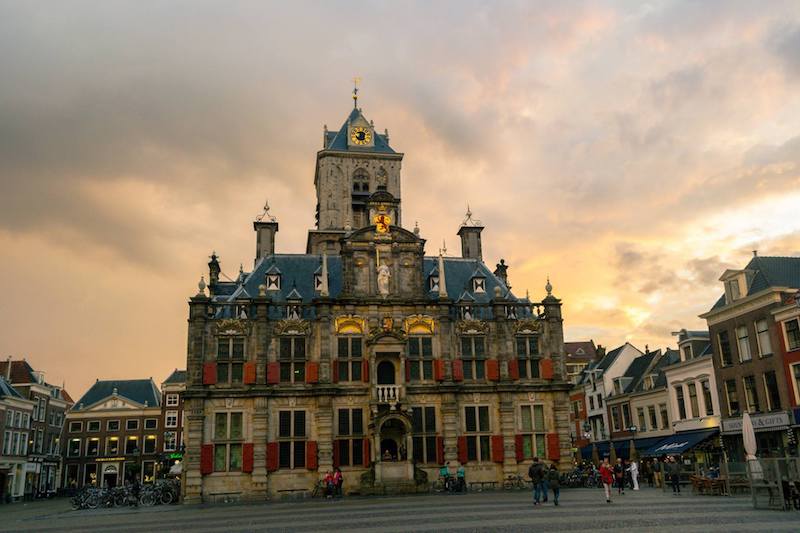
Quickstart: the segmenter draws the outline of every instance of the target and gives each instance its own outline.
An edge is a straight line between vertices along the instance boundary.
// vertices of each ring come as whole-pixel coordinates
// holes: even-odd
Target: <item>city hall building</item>
[[[312,490],[322,474],[338,466],[343,471],[345,492],[416,491],[436,480],[440,464],[465,465],[467,481],[501,481],[510,474],[526,473],[534,456],[567,469],[572,461],[569,433],[569,384],[565,368],[561,304],[547,281],[545,297],[536,303],[512,293],[504,260],[493,271],[482,261],[481,226],[469,213],[458,229],[462,256],[426,255],[425,241],[418,228],[405,229],[402,218],[401,165],[404,156],[390,147],[388,132],[379,133],[356,105],[338,131],[324,131],[322,148],[317,154],[314,181],[317,195],[316,228],[309,230],[305,255],[276,252],[277,221],[267,211],[255,221],[256,255],[251,272],[241,270],[234,281],[223,280],[221,258],[212,253],[207,283],[201,279],[198,294],[189,300],[185,425],[184,501],[257,500]]]

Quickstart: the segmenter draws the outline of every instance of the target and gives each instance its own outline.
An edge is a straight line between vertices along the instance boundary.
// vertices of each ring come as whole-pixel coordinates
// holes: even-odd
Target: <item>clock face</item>
[[[362,127],[354,127],[351,132],[351,140],[353,144],[360,145],[365,145],[371,143],[371,133],[368,128]]]

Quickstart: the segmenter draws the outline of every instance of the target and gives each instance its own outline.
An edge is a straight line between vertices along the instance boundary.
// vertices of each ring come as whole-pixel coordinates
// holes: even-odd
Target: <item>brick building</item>
[[[390,147],[388,133],[380,134],[356,107],[338,131],[325,130],[316,165],[317,226],[308,233],[307,254],[281,254],[274,251],[278,223],[267,212],[254,223],[256,234],[255,266],[231,282],[222,280],[220,259],[212,253],[207,296],[202,279],[199,293],[190,299],[185,402],[186,416],[185,502],[212,501],[217,498],[261,499],[295,491],[310,491],[322,473],[338,465],[344,473],[346,490],[411,490],[426,477],[432,482],[441,463],[465,464],[469,480],[500,481],[511,473],[525,473],[534,455],[568,468],[570,461],[568,384],[564,358],[561,306],[548,281],[545,296],[539,303],[515,296],[509,289],[507,266],[502,260],[493,271],[483,262],[481,234],[484,227],[468,213],[457,232],[461,240],[461,257],[426,255],[420,229],[407,230],[402,225],[400,171],[403,155]]]
[[[98,380],[77,402],[67,414],[64,438],[64,461],[63,488],[77,488],[86,485],[115,486],[135,478],[147,483],[154,479],[161,459],[162,420],[161,394],[152,379],[131,380]]]
[[[161,384],[161,396],[162,413],[160,419],[161,436],[162,468],[162,473],[167,474],[171,471],[175,474],[180,472],[181,468],[175,468],[176,463],[180,464],[183,458],[184,419],[183,406],[183,395],[186,385],[186,370],[176,370]]]
[[[26,399],[8,382],[4,376],[0,376],[0,441],[0,496],[0,502],[7,502],[24,497],[26,478],[29,439],[34,403]]]

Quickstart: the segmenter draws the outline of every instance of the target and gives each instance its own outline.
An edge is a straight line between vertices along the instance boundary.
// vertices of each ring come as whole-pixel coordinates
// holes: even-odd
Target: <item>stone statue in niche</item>
[[[390,282],[391,274],[390,270],[386,263],[382,263],[377,269],[377,285],[379,294],[384,297],[388,296],[390,292],[389,286]]]

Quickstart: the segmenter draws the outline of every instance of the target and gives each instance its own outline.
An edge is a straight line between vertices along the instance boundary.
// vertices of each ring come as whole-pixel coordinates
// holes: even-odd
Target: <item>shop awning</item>
[[[606,442],[598,442],[593,444],[597,447],[599,457],[602,459],[604,456],[608,456],[610,451],[609,444],[606,440]],[[586,460],[591,460],[592,456],[592,447],[594,446],[591,444],[582,448],[581,449],[581,457]]]
[[[654,456],[677,454],[681,454],[691,449],[701,442],[719,433],[719,428],[680,432],[661,440],[641,455]]]
[[[640,455],[645,455],[645,452],[658,443],[662,441],[664,437],[658,437],[638,438],[633,440],[638,454]],[[630,458],[630,445],[631,439],[625,439],[612,442],[614,443],[617,458],[618,457],[627,460]]]

